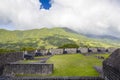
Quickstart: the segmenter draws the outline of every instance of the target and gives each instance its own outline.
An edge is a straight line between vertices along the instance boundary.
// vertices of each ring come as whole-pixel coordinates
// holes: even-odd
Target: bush
[[[78,48],[80,47],[76,44],[63,44],[65,45],[58,47],[61,48]]]
[[[1,53],[12,52],[17,52],[15,50],[9,49],[2,49],[1,47],[0,52]]]
[[[35,48],[31,47],[23,47],[22,49],[21,47],[21,51],[30,51],[37,50]]]

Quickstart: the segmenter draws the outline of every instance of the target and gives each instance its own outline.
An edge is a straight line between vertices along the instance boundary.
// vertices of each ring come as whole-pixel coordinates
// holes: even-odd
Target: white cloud
[[[30,29],[46,27],[50,28],[53,27],[68,27],[81,33],[89,34],[104,35],[111,35],[119,37],[120,31],[120,14],[119,16],[120,11],[119,0],[75,0],[53,0],[52,7],[51,6],[50,10],[43,10],[45,9],[40,10],[40,5],[39,0],[0,0],[0,23],[1,25],[6,24],[12,24],[17,29],[24,29],[22,30]]]

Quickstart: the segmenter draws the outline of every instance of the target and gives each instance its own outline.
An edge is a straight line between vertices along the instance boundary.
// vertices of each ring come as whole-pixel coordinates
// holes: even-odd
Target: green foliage
[[[0,48],[6,49],[10,49],[19,50],[24,47],[29,47],[38,48],[42,47],[40,48],[56,48],[60,46],[63,46],[65,44],[76,44],[80,46],[81,47],[117,47],[115,46],[120,47],[120,45],[117,43],[103,42],[105,41],[91,39],[86,37],[71,30],[66,28],[44,28],[40,29],[37,29],[22,31],[17,30],[13,31],[3,30],[5,29],[0,29]]]
[[[36,50],[36,48],[30,47],[24,47],[20,49],[22,50],[20,51],[31,51]]]
[[[78,48],[80,47],[76,44],[65,44],[59,47],[60,48]]]
[[[43,50],[45,49],[45,46],[40,46],[39,48]]]
[[[111,55],[108,53],[104,54],[91,54],[91,56],[104,56],[102,57],[107,58]]]
[[[11,52],[17,52],[15,50],[9,49],[2,49],[1,47],[0,52],[1,53],[5,53],[8,52],[6,53]]]
[[[69,39],[64,37],[65,38],[62,38],[58,36],[59,37],[55,36],[50,36],[43,39],[43,40],[48,42],[48,43],[53,45],[56,46],[61,46],[68,43],[68,44],[72,43],[76,43],[74,41],[70,40]]]

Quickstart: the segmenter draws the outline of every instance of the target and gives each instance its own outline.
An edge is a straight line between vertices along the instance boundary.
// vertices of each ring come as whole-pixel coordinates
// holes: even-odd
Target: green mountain
[[[108,42],[104,41],[103,41],[96,39],[89,38],[83,35],[79,34],[72,30],[67,28],[60,28],[56,27],[58,28],[44,28],[40,29],[26,30],[22,31],[18,30],[12,31],[1,29],[0,30],[0,48],[9,49],[15,49],[19,50],[19,49],[27,47],[32,48],[57,48],[65,44],[76,44],[80,46],[81,47],[116,47],[120,46],[120,45],[116,44],[113,41],[112,43],[107,41]]]

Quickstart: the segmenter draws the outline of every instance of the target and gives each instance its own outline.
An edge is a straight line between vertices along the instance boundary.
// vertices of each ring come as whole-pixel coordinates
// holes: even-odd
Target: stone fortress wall
[[[114,51],[109,57],[108,59],[107,57],[106,61],[105,59],[103,63],[103,67],[104,79],[107,80],[120,80],[120,49],[118,49]]]
[[[27,64],[22,63],[24,64],[18,63],[9,63],[11,64],[6,64],[4,68],[5,68],[3,74],[3,76],[15,76],[17,74],[39,74],[43,75],[48,74],[52,74],[53,72],[53,64],[39,63],[32,63],[30,64],[31,63]]]
[[[80,54],[87,53],[110,53],[114,52],[117,48],[106,48],[108,49],[104,48],[67,48],[63,49],[56,49],[42,50],[37,51],[41,53],[41,55],[53,55],[66,54],[70,54],[73,53],[71,54],[75,53],[73,54],[78,53],[82,53]],[[30,54],[34,53],[33,54],[33,55],[36,53],[34,52],[35,53],[32,52],[27,52]]]
[[[12,63],[10,62],[15,62],[21,60],[23,60],[23,54],[25,53],[21,52],[16,53],[18,52],[14,53],[2,54],[0,56],[0,73],[6,76],[10,75],[10,74],[14,75],[14,73],[22,74],[28,72],[28,69],[30,74],[32,73],[37,74],[37,73],[40,74],[51,74],[53,71],[54,66],[53,64],[49,64],[43,63],[45,64],[40,63],[32,64],[24,64]],[[64,49],[57,49],[41,50],[37,51],[40,52],[43,56],[46,55],[54,55],[65,54],[78,53],[82,54],[87,53],[111,53],[115,51],[117,49],[115,48],[107,48],[109,49],[101,48],[68,48]],[[28,54],[32,54],[33,56],[35,55],[35,51],[30,51],[32,52],[28,52]],[[107,70],[106,68],[104,71]],[[35,70],[37,69],[38,71]]]
[[[21,60],[23,60],[23,52],[15,52],[11,53],[4,53],[0,54],[0,76],[3,72],[5,64],[7,64],[11,62],[15,62]]]

